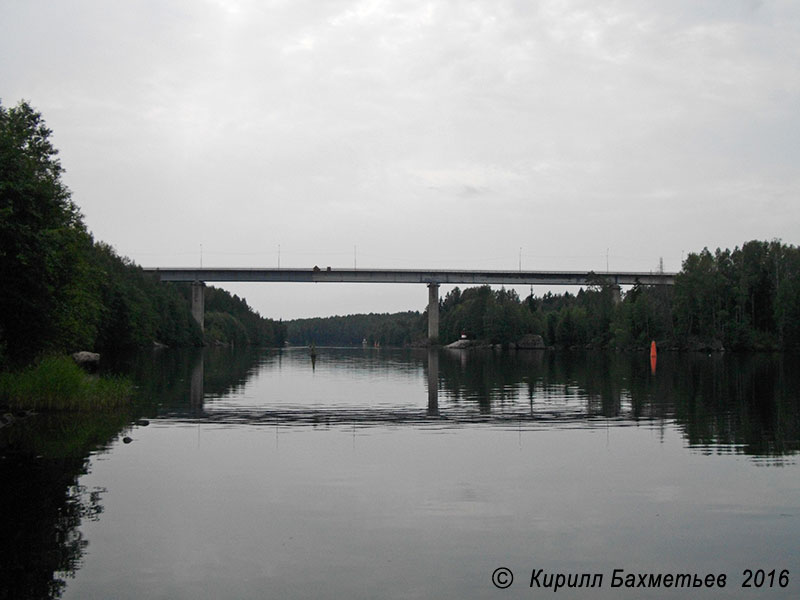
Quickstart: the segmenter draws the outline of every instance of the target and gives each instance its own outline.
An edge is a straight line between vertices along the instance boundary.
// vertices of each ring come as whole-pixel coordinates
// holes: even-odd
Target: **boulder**
[[[462,349],[467,348],[473,345],[473,341],[466,339],[460,339],[445,346],[445,348],[454,349]]]
[[[517,349],[545,349],[546,347],[542,336],[533,334],[525,334],[517,343]]]
[[[78,364],[82,366],[96,366],[99,362],[100,358],[100,354],[92,352],[86,351],[80,351],[72,354],[73,360]]]
[[[692,339],[689,343],[689,349],[693,351],[706,352],[725,352],[724,344],[718,339],[702,340]]]

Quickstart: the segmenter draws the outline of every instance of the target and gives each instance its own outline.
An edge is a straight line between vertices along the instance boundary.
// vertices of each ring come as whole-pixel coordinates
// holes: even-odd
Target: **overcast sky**
[[[278,266],[287,267],[313,267],[448,268],[517,268],[532,269],[606,269],[635,270],[678,269],[684,253],[767,238],[800,243],[800,2],[743,0],[443,2],[194,0],[141,2],[4,0],[0,4],[0,99],[6,107],[25,99],[44,114],[66,171],[65,179],[93,234],[143,266],[199,266],[201,244],[203,266]],[[425,308],[425,286],[248,284],[224,287],[246,297],[262,314],[276,318]]]

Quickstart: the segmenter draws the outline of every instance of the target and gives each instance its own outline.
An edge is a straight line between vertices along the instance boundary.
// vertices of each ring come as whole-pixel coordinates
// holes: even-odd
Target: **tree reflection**
[[[660,353],[656,374],[651,371],[648,354],[619,354],[598,352],[405,350],[404,351],[324,350],[318,357],[325,370],[348,371],[361,380],[402,372],[406,378],[424,377],[427,395],[415,406],[316,407],[262,408],[252,416],[236,412],[237,423],[273,423],[290,426],[368,426],[383,423],[417,425],[433,422],[440,426],[463,427],[474,421],[494,426],[535,427],[676,424],[691,446],[707,452],[742,452],[775,465],[800,450],[800,375],[794,355],[741,355]],[[302,376],[313,376],[304,353],[293,358],[291,352],[222,349],[192,353],[170,352],[140,357],[126,372],[138,383],[140,401],[129,413],[37,416],[0,428],[0,500],[0,600],[23,598],[58,598],[79,568],[88,544],[81,531],[81,524],[102,515],[102,490],[82,487],[78,480],[88,470],[90,454],[116,440],[137,417],[149,415],[196,420],[225,420],[224,410],[206,412],[206,406],[227,394],[240,394],[248,380],[302,360]]]
[[[503,354],[487,351],[443,352],[440,362],[441,392],[448,400],[440,404],[444,414],[449,406],[476,410],[485,415],[510,415],[521,419],[525,413],[532,418],[543,414],[564,420],[590,422],[597,418],[614,419],[623,423],[672,420],[677,423],[692,446],[764,456],[795,454],[800,448],[800,375],[791,365],[796,359],[791,355],[757,354],[753,355],[682,353],[661,353],[657,371],[653,373],[646,354],[621,354],[592,351],[580,352],[529,351]]]
[[[421,423],[431,419],[456,423],[479,421],[501,425],[526,422],[530,426],[615,424],[676,423],[692,446],[722,452],[740,452],[760,456],[777,456],[796,453],[800,446],[800,376],[792,367],[792,355],[746,355],[661,352],[655,374],[646,353],[613,353],[598,351],[501,351],[492,349],[371,351],[321,348],[319,358],[326,370],[347,371],[360,379],[396,372],[423,373],[426,380],[426,410],[386,407],[310,408],[294,407],[290,410],[265,408],[248,417],[243,410],[229,416],[237,422],[300,424],[377,423]],[[306,354],[224,349],[194,356],[194,363],[182,362],[176,375],[161,374],[161,381],[184,381],[169,415],[225,422],[226,412],[215,410],[212,416],[202,408],[225,394],[238,394],[250,377],[281,368],[281,360],[291,364],[301,359],[306,370]],[[189,383],[203,360],[203,405],[191,407]]]
[[[79,484],[79,477],[87,472],[89,451],[114,439],[130,420],[127,414],[35,416],[0,430],[0,469],[2,509],[0,516],[0,599],[41,599],[58,598],[63,592],[68,578],[74,577],[88,545],[80,530],[81,523],[87,520],[96,520],[102,512],[102,489],[89,489]]]

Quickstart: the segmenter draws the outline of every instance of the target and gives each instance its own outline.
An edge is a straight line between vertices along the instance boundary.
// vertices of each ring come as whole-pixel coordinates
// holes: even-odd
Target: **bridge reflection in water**
[[[240,366],[237,375],[220,378],[236,355],[209,351],[197,356],[191,370],[188,404],[174,405],[163,415],[172,419],[213,423],[329,427],[391,424],[457,428],[474,424],[519,428],[651,426],[660,429],[666,422],[677,423],[692,445],[758,455],[796,454],[800,446],[800,377],[781,356],[732,356],[666,353],[659,357],[658,374],[652,374],[647,353],[622,355],[597,351],[576,352],[528,351],[453,351],[445,349],[393,350],[320,348],[314,371],[306,349],[293,349],[263,354]],[[280,380],[293,381],[290,387],[279,387]]]
[[[439,389],[439,353],[437,349],[429,348],[427,354],[428,367],[427,372],[428,399],[427,416],[432,417],[439,417],[439,411],[438,397]]]
[[[198,354],[191,368],[189,395],[189,412],[173,410],[172,416],[194,417],[204,421],[238,423],[245,421],[255,423],[306,423],[335,425],[336,423],[357,424],[377,424],[390,422],[403,423],[415,423],[426,422],[433,418],[443,418],[439,411],[439,349],[427,348],[426,355],[427,406],[426,410],[409,408],[365,408],[334,406],[327,408],[323,406],[304,407],[295,405],[288,409],[245,407],[229,411],[214,409],[207,409],[204,377],[205,365],[205,354]],[[317,354],[307,357],[313,373],[316,366]],[[370,349],[365,352],[376,352]]]

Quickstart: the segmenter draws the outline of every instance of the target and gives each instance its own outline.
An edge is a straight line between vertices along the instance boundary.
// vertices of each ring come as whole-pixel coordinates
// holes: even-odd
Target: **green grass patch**
[[[43,411],[98,411],[115,409],[128,404],[133,392],[133,384],[129,379],[115,376],[97,376],[88,374],[69,357],[46,357],[34,366],[18,373],[0,373],[0,402],[16,409],[27,409]]]

